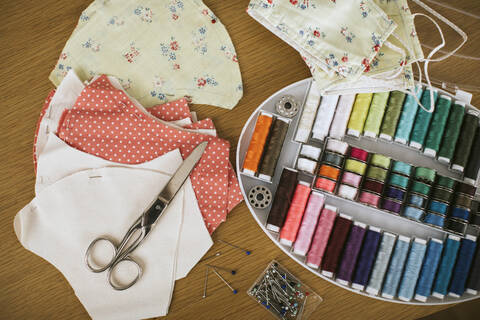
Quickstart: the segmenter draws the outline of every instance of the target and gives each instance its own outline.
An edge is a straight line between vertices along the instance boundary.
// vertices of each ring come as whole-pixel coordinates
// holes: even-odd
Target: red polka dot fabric
[[[203,216],[208,230],[212,233],[226,218],[227,213],[243,200],[235,173],[229,161],[229,151],[230,147],[229,142],[213,136],[180,129],[170,126],[137,108],[124,92],[115,88],[109,81],[106,76],[101,76],[82,91],[73,108],[65,111],[58,128],[58,136],[73,147],[83,151],[111,161],[129,164],[136,164],[149,161],[170,151],[179,148],[183,158],[187,157],[190,153],[200,142],[209,141],[207,148],[199,163],[191,173],[192,184]],[[175,115],[175,103],[156,109],[156,115],[163,118],[167,115],[173,121],[176,117],[183,118],[188,114],[183,106]],[[197,126],[213,127],[213,123],[208,119]]]

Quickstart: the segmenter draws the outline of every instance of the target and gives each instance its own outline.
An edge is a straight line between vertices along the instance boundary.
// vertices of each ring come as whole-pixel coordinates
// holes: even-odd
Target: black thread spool
[[[476,180],[477,180],[478,174],[480,167],[480,128],[478,128],[476,132],[475,138],[472,146],[471,151],[465,172],[464,176],[466,181],[471,184],[475,184]]]
[[[457,143],[452,164],[452,169],[458,171],[463,172],[467,164],[471,151],[475,135],[478,125],[479,119],[476,112],[471,111],[465,115],[463,122],[461,131],[460,136]]]

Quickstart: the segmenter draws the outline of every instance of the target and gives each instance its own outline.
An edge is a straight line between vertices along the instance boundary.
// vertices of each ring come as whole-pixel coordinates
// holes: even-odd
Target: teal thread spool
[[[430,129],[427,136],[425,143],[425,147],[424,151],[425,155],[432,157],[436,157],[439,150],[442,138],[450,111],[452,102],[450,97],[445,95],[441,95],[437,101],[435,111],[431,122]]]
[[[418,108],[418,103],[415,96],[420,100],[423,93],[423,89],[419,86],[415,88],[415,94],[415,95],[408,94],[406,98],[403,107],[400,118],[395,135],[395,141],[403,144],[407,144],[409,142],[410,136],[414,123]]]
[[[438,154],[438,160],[443,163],[449,164],[454,155],[456,143],[460,134],[461,128],[465,113],[465,106],[463,103],[455,102],[451,108],[450,115],[447,122],[446,127]]]
[[[391,91],[389,99],[388,104],[383,121],[380,132],[380,138],[390,141],[392,141],[393,137],[394,137],[398,122],[405,98],[406,94],[400,91]]]
[[[412,170],[412,166],[411,165],[404,162],[398,161],[394,161],[392,168],[392,172],[399,173],[408,176],[410,176]]]
[[[390,92],[381,92],[377,93],[374,93],[364,128],[364,135],[370,137],[375,138],[378,136],[384,115],[386,109],[387,103],[389,96]]]
[[[419,108],[416,116],[414,125],[412,131],[410,141],[410,146],[421,150],[424,144],[425,140],[433,114],[426,111],[422,108]],[[430,90],[426,89],[423,93],[421,101],[422,105],[426,108],[430,108],[431,103],[430,98]],[[434,99],[434,103],[437,99],[438,91],[434,90],[433,93]]]
[[[474,110],[469,110],[465,116],[462,126],[461,132],[455,150],[454,156],[452,162],[452,169],[458,171],[463,172],[465,167],[466,167],[473,143],[476,130],[477,130],[479,120],[478,116],[478,112]]]
[[[395,174],[391,174],[389,180],[390,185],[396,186],[401,188],[405,190],[407,189],[409,178],[401,175]]]

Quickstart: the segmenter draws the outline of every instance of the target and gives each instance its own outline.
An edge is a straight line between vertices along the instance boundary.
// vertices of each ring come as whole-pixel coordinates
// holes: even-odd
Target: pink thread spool
[[[313,238],[311,247],[308,253],[306,262],[308,266],[317,269],[321,264],[325,251],[337,214],[337,208],[329,205],[325,205],[324,209],[323,209]]]
[[[360,194],[359,201],[360,202],[378,208],[379,206],[381,197],[380,196],[369,192],[364,191]]]
[[[368,157],[368,152],[364,150],[359,148],[351,147],[350,152],[350,158],[354,158],[361,161],[366,162],[366,161]]]
[[[294,244],[294,253],[304,256],[306,255],[311,244],[314,232],[323,206],[325,201],[325,196],[317,191],[312,191],[309,198],[307,206],[298,234],[297,238]]]
[[[362,176],[351,172],[345,171],[342,177],[342,183],[345,184],[358,188],[360,185],[362,178]]]

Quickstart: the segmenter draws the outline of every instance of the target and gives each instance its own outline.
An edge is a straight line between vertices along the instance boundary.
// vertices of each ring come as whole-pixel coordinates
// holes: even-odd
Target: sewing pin
[[[207,288],[208,276],[209,266],[206,267],[206,268],[204,284],[203,298],[206,298],[207,296]]]
[[[221,255],[222,254],[220,251],[218,252],[213,255],[207,257],[200,260],[199,263],[212,258],[216,257]]]
[[[221,240],[216,240],[218,241],[225,244],[240,250],[245,252],[247,254],[245,255],[250,255],[251,253],[252,252],[248,250],[235,245],[225,241]]]
[[[237,294],[238,292],[237,290],[232,288],[230,284],[218,273],[215,267],[212,267],[212,271],[223,281],[234,294]]]
[[[222,270],[229,272],[233,275],[235,275],[236,274],[236,270],[234,270],[226,268],[219,266],[207,264],[208,267],[210,267]]]

